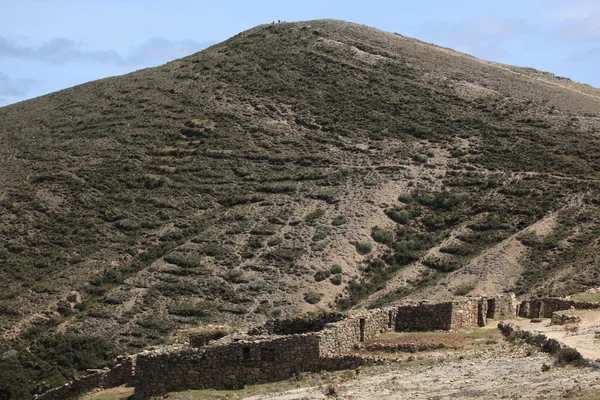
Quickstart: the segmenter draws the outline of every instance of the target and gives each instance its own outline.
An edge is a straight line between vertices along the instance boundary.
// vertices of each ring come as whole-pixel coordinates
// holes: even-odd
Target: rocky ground
[[[329,385],[321,385],[298,389],[282,393],[257,395],[248,398],[254,400],[275,399],[279,400],[336,398],[341,399],[475,399],[489,398],[528,399],[578,398],[583,399],[600,398],[600,371],[589,368],[553,367],[554,359],[546,354],[533,351],[527,346],[515,346],[505,343],[500,343],[481,350],[470,350],[461,355],[438,353],[416,357],[415,361],[396,363],[386,366],[379,366],[365,369],[353,378],[337,383],[334,396],[328,395]],[[541,371],[544,365],[551,367],[548,371]]]

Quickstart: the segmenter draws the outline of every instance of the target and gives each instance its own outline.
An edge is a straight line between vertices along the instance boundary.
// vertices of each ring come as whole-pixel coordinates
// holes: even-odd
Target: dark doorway
[[[540,316],[540,314],[542,303],[538,301],[534,301],[531,305],[531,313],[530,318],[539,318]]]
[[[392,328],[393,324],[393,312],[391,311],[389,311],[388,320],[388,328]]]
[[[364,318],[361,318],[359,322],[360,324],[360,342],[364,342],[365,338],[365,326],[366,322]]]
[[[495,300],[491,299],[490,299],[488,300],[487,301],[487,311],[486,318],[489,319],[493,319],[495,315]]]
[[[242,350],[242,357],[244,361],[249,360],[250,358],[250,348],[248,347],[244,347]]]

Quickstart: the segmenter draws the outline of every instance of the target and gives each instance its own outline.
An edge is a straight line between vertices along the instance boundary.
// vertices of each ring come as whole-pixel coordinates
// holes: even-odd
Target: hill
[[[600,192],[600,90],[539,71],[492,63],[395,34],[341,21],[318,21],[262,25],[196,54],[158,67],[93,82],[0,109],[0,331],[3,339],[2,382],[36,391],[32,383],[19,383],[20,376],[43,387],[54,387],[76,372],[108,363],[112,355],[163,341],[175,329],[216,321],[242,325],[272,316],[329,308],[384,305],[406,298],[436,298],[514,290],[519,294],[567,295],[599,284]]]

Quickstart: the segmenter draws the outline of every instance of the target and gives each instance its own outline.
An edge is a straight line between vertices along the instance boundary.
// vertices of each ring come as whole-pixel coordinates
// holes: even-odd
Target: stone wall
[[[211,388],[215,389],[238,388],[248,384],[264,383],[286,379],[300,372],[354,368],[367,363],[378,362],[375,358],[344,354],[358,343],[371,340],[383,333],[395,330],[402,331],[446,330],[485,324],[488,318],[515,317],[515,296],[511,294],[488,298],[463,298],[455,301],[442,303],[423,303],[365,311],[356,311],[347,316],[333,313],[282,320],[272,320],[240,337],[232,335],[219,340],[205,347],[169,352],[154,351],[137,354],[135,369],[135,399],[142,400],[171,391]],[[69,385],[44,394],[41,398],[53,400],[74,397],[95,387],[111,387],[126,383],[132,384],[133,363],[82,378]],[[285,336],[273,335],[286,332]]]
[[[120,386],[126,384],[130,386],[134,384],[134,368],[135,358],[131,357],[122,357],[117,365],[110,369],[101,370],[95,373],[80,377],[71,382],[42,394],[34,397],[35,399],[42,400],[59,400],[78,399],[80,395],[96,388],[110,388]]]
[[[346,316],[340,313],[323,313],[315,316],[310,314],[294,318],[280,319],[270,318],[264,325],[251,328],[248,332],[249,335],[281,335],[300,334],[320,331],[328,324],[344,320]]]
[[[551,321],[551,325],[557,325],[576,324],[581,322],[581,316],[569,312],[561,311],[557,311],[552,314]]]
[[[477,299],[469,299],[471,298],[457,301],[451,303],[451,318],[450,329],[458,329],[467,326],[472,326],[485,325],[485,321],[486,309],[481,308],[487,304],[485,301]]]
[[[415,331],[438,330],[448,330],[452,329],[452,323],[453,307],[454,303],[450,302],[438,303],[430,303],[424,302],[416,305],[410,305],[400,306],[397,311],[397,315],[395,327],[397,331]]]
[[[396,322],[396,330],[401,331],[438,330],[449,330],[469,326],[483,326],[491,319],[498,319],[515,318],[517,306],[516,297],[512,292],[490,298],[464,298],[442,303],[431,303],[425,302],[415,305],[407,305],[399,307]]]
[[[320,362],[319,345],[319,335],[313,333],[256,340],[244,340],[216,346],[188,350],[176,353],[162,354],[151,353],[138,355],[136,370],[135,399],[144,399],[170,391],[211,388],[240,388],[247,384],[263,383],[286,379],[299,372],[317,370]]]
[[[397,311],[393,308],[384,308],[369,311],[355,313],[343,321],[327,325],[323,331],[319,332],[320,342],[320,353],[321,357],[327,357],[338,356],[344,352],[352,348],[356,343],[373,339],[382,333],[395,330]]]
[[[504,323],[502,322],[498,324],[498,328],[508,339],[519,339],[523,340],[527,343],[536,346],[542,351],[557,356],[559,363],[561,360],[561,351],[568,351],[570,354],[568,362],[581,365],[592,364],[587,360],[576,350],[562,343],[555,339],[546,336],[540,333],[523,330],[510,323]]]
[[[516,317],[516,313],[518,302],[514,293],[509,293],[505,294],[499,295],[489,299],[486,299],[489,304],[489,300],[493,300],[494,309],[491,315],[491,319],[511,319]]]
[[[553,313],[556,311],[568,310],[572,308],[577,309],[595,309],[600,308],[600,303],[582,302],[560,298],[539,298],[541,299],[525,300],[520,304],[518,316],[524,318],[551,318]]]

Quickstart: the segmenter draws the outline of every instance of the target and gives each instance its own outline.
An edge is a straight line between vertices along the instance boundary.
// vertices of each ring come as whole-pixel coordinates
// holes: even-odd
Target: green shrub
[[[474,286],[472,285],[464,285],[455,289],[454,294],[457,296],[464,296],[470,293],[474,288]]]
[[[247,246],[252,249],[259,249],[263,247],[264,243],[263,244],[263,239],[259,236],[251,236],[248,241]]]
[[[136,324],[140,326],[149,330],[165,334],[169,332],[173,329],[174,325],[168,319],[155,316],[145,317],[140,319],[136,321]]]
[[[269,247],[273,247],[278,245],[282,243],[283,241],[283,239],[279,237],[276,236],[272,238],[267,242],[267,244]]]
[[[198,317],[202,318],[211,316],[215,311],[215,307],[213,303],[208,301],[197,302],[199,303],[186,304],[182,304],[169,308],[169,313],[175,315],[187,317]]]
[[[74,293],[70,293],[72,294],[69,294],[66,298],[67,301],[72,302],[76,302],[77,300],[77,295]]]
[[[305,217],[305,221],[311,223],[309,222],[313,222],[317,220],[323,216],[325,212],[323,209],[322,209],[319,208],[314,211],[310,213]]]
[[[388,210],[387,212],[386,210],[386,215],[395,222],[400,224],[405,225],[410,221],[410,216],[406,211],[394,210]]]
[[[578,365],[583,364],[584,360],[582,356],[575,348],[565,347],[560,350],[557,354],[557,359],[559,364],[563,365],[567,364]]]
[[[199,288],[197,284],[185,281],[178,281],[176,282],[162,282],[153,287],[157,289],[165,296],[170,297],[174,297],[186,295],[199,294]]]
[[[249,286],[250,290],[258,292],[265,290],[268,286],[268,284],[264,278],[258,277],[251,282]]]
[[[315,281],[319,282],[324,280],[330,277],[331,276],[331,272],[328,270],[320,270],[316,272],[314,276]]]
[[[426,155],[422,154],[416,154],[412,156],[413,161],[421,163],[425,163],[428,161],[428,157]]]
[[[164,261],[171,264],[176,265],[182,268],[187,269],[191,269],[201,267],[203,267],[203,263],[202,259],[203,255],[197,252],[182,250],[176,250],[169,253],[164,256]]]
[[[323,227],[318,229],[317,229],[312,239],[314,241],[320,241],[326,239],[331,232],[331,228],[327,228]]]
[[[242,269],[239,267],[235,267],[237,268],[234,268],[228,272],[228,276],[230,280],[235,281],[239,280],[243,275],[244,274]]]
[[[372,229],[371,235],[374,240],[379,243],[385,244],[389,246],[393,245],[394,239],[394,234],[390,231],[376,227]]]
[[[463,193],[460,193],[444,190],[436,193],[416,192],[411,193],[411,197],[423,206],[425,206],[437,210],[451,210],[463,203],[467,199],[467,195]]]
[[[423,264],[427,266],[441,272],[451,272],[456,270],[462,267],[462,263],[457,260],[452,259],[440,258],[429,258],[422,261]]]
[[[403,203],[405,204],[409,204],[413,202],[414,201],[413,197],[411,193],[403,193],[399,195],[398,200]]]
[[[334,217],[331,224],[334,226],[339,226],[343,225],[347,223],[347,217],[346,217],[342,215],[337,215],[339,216]]]
[[[356,245],[357,252],[362,255],[364,255],[368,254],[372,251],[372,247],[371,243],[367,242],[361,242]]]
[[[321,294],[311,291],[306,293],[305,292],[304,299],[305,301],[310,304],[317,304],[321,299]]]
[[[339,285],[338,286],[342,284],[342,275],[340,274],[336,274],[330,278],[330,282],[335,285]]]
[[[341,274],[342,272],[342,267],[336,264],[337,265],[333,265],[330,269],[331,274]]]

